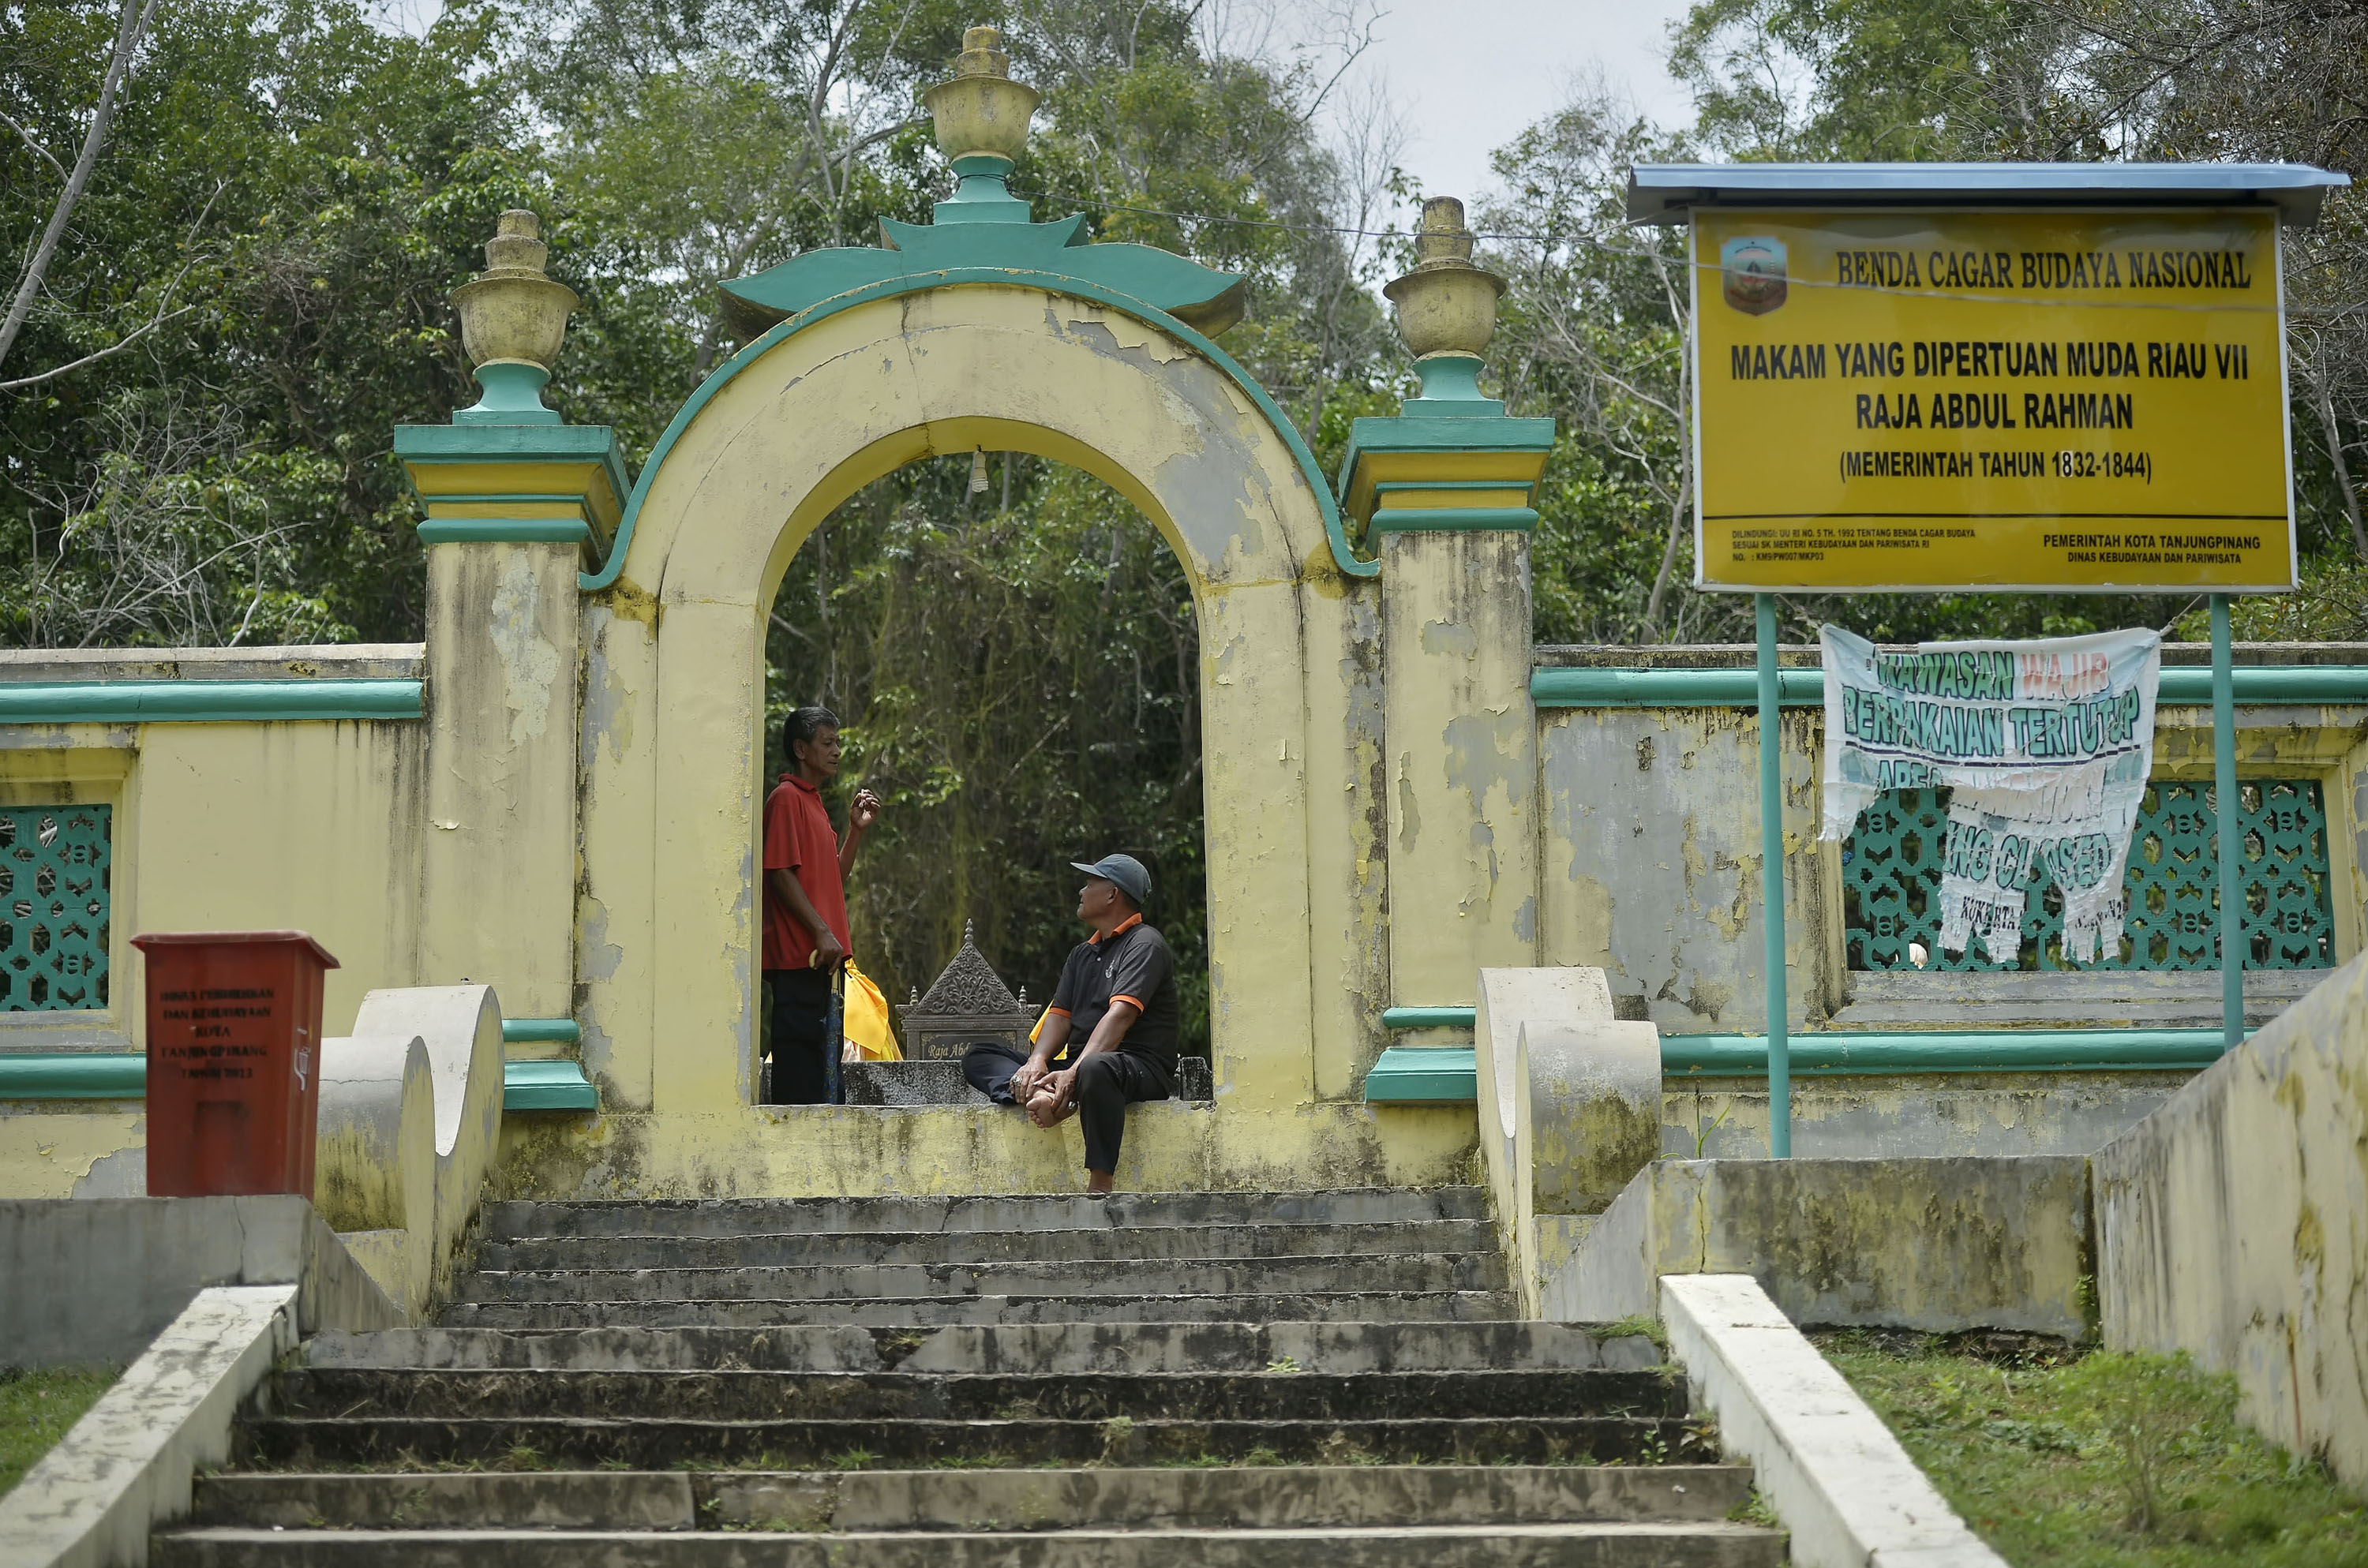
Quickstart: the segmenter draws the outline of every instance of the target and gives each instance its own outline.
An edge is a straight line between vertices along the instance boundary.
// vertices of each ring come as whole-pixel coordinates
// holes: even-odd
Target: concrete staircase
[[[1748,1499],[1748,1471],[1716,1463],[1650,1339],[1509,1319],[1501,1259],[1478,1189],[1087,1197],[495,1204],[461,1295],[437,1327],[317,1338],[266,1383],[238,1428],[231,1469],[199,1480],[192,1519],[152,1540],[158,1568],[624,1565],[909,1565],[913,1568],[1283,1568],[1333,1558],[1384,1568],[1498,1564],[1774,1568],[1785,1556],[1779,1534],[1729,1518]]]

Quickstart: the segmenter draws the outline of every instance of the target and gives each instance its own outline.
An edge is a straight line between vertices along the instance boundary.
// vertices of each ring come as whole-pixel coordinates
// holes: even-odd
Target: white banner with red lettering
[[[2151,631],[2123,631],[2067,639],[1925,643],[1909,652],[1889,652],[1839,628],[1820,629],[1826,724],[1821,838],[1847,838],[1864,809],[1881,793],[1903,788],[1945,788],[1952,791],[1941,886],[1941,946],[1953,954],[1977,937],[1993,962],[2016,961],[2029,898],[2052,879],[2064,898],[2064,957],[2078,962],[2117,950],[2126,913],[2123,891],[2128,846],[2150,773],[2160,660],[2160,637]]]

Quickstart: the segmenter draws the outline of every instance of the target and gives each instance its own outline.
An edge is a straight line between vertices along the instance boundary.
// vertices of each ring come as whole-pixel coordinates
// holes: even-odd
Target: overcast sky
[[[1668,125],[1691,119],[1691,102],[1665,68],[1668,26],[1688,9],[1684,0],[1383,0],[1390,9],[1379,24],[1373,59],[1386,76],[1391,96],[1405,107],[1413,138],[1402,163],[1426,190],[1440,195],[1476,196],[1488,180],[1488,153],[1558,107],[1570,80],[1600,64],[1611,86],[1624,85],[1646,114]]]
[[[1665,69],[1668,27],[1687,9],[1686,0],[1381,0],[1375,43],[1359,69],[1378,74],[1405,112],[1411,139],[1401,163],[1432,194],[1476,198],[1488,179],[1488,153],[1558,107],[1574,78],[1600,67],[1610,85],[1627,89],[1643,111],[1667,125],[1691,119],[1691,102]],[[418,34],[438,12],[443,0],[371,0],[383,24]],[[1280,0],[1281,7],[1314,17],[1332,9],[1327,0]],[[1258,10],[1274,0],[1250,0],[1246,9]]]

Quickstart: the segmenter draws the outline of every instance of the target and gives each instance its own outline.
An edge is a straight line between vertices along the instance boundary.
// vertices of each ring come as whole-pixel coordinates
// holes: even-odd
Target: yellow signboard
[[[1951,589],[2281,591],[2295,582],[2278,256],[2273,214],[2248,210],[2208,212],[1838,213],[1698,211],[1693,219],[1697,471],[1696,585],[1729,590]]]

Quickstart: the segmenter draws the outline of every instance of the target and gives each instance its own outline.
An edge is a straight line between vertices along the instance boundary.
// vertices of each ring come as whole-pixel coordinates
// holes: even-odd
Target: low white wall
[[[1586,1228],[1586,1219],[1606,1209],[1637,1169],[1654,1160],[1662,1142],[1662,1075],[1657,1031],[1651,1024],[1614,1019],[1610,987],[1601,969],[1483,969],[1474,1027],[1480,1142],[1512,1279],[1526,1315],[1540,1315],[1543,1283]]]
[[[1748,1275],[1702,1275],[1663,1278],[1656,1291],[1672,1356],[1684,1366],[1693,1401],[1716,1417],[1722,1450],[1754,1465],[1754,1485],[1789,1531],[1791,1561],[1807,1568],[2007,1568],[2003,1559],[1978,1540],[1948,1506],[1884,1425]]]
[[[116,1383],[0,1503],[0,1554],[29,1568],[130,1568],[146,1562],[154,1525],[188,1513],[195,1469],[220,1463],[228,1454],[232,1426],[240,1403],[299,1337],[298,1287],[287,1286],[206,1289],[150,1344]]]
[[[453,1258],[472,1221],[498,1152],[503,1108],[504,1051],[499,1003],[490,986],[471,985],[373,991],[364,997],[351,1037],[324,1040],[315,1193],[322,1209],[339,1231],[352,1235],[354,1254],[406,1312],[422,1314],[449,1283]]]

